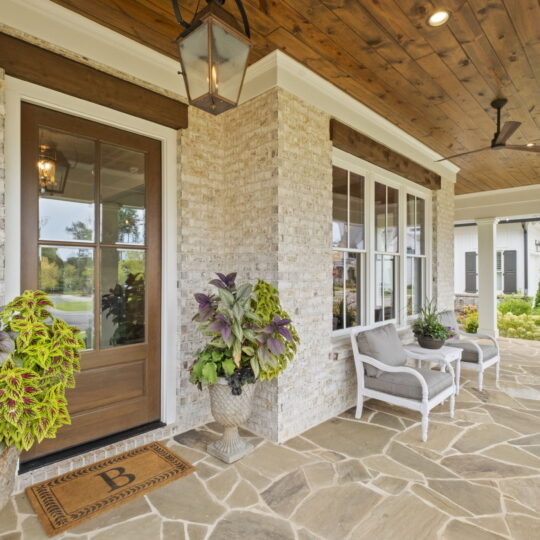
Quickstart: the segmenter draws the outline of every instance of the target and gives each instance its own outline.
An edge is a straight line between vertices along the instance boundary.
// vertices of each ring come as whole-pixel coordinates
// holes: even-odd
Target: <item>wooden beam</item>
[[[147,89],[89,66],[4,33],[0,32],[0,66],[8,75],[135,116],[175,129],[188,128],[188,106],[179,101]]]
[[[404,156],[358,132],[335,119],[330,120],[330,137],[335,147],[387,170],[429,189],[436,190],[441,189],[441,177],[435,173]]]

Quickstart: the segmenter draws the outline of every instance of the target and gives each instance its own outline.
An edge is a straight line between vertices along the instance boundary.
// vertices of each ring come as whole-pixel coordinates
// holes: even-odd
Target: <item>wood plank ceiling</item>
[[[494,111],[489,105],[493,98],[501,96],[510,101],[503,111],[503,120],[517,120],[523,124],[508,144],[540,143],[540,2],[536,0],[245,0],[255,45],[250,62],[254,62],[270,52],[279,48],[413,136],[444,156],[488,146],[495,130]],[[169,0],[52,0],[95,21],[169,56],[178,58],[174,41],[179,32]],[[540,183],[540,155],[498,149],[452,160],[461,168],[456,191],[460,194]],[[439,7],[452,11],[449,23],[435,29],[427,25],[427,17]],[[185,19],[192,17],[199,1],[204,5],[204,0],[179,0]],[[236,13],[233,0],[228,1],[225,8]]]

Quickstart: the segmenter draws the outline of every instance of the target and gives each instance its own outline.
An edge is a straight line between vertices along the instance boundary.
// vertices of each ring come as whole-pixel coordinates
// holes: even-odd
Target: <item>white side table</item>
[[[443,372],[446,370],[446,363],[455,363],[454,369],[455,375],[456,394],[459,394],[460,386],[460,377],[462,349],[455,347],[444,346],[439,349],[430,349],[424,348],[415,343],[404,345],[404,347],[410,358],[417,360],[417,368],[420,361],[431,361],[440,365]]]

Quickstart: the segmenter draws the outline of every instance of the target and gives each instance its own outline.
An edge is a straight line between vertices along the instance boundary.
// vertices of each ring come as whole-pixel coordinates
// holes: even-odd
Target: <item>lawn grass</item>
[[[62,311],[68,311],[66,312],[75,311],[89,311],[92,309],[93,303],[92,301],[84,301],[71,301],[59,302],[55,303],[55,309]]]

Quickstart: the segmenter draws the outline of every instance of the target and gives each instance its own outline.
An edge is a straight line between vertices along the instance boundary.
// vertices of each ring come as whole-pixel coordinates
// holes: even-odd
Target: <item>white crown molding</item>
[[[0,0],[0,27],[9,32],[17,31],[33,37],[118,71],[184,99],[186,95],[182,79],[178,74],[179,62],[48,0]],[[245,102],[270,89],[278,86],[320,109],[324,112],[399,153],[439,174],[447,180],[455,181],[459,168],[451,163],[436,163],[442,156],[315,73],[305,66],[280,51],[274,51],[248,68],[240,102]]]
[[[467,194],[456,196],[455,203],[455,218],[456,222],[460,222],[474,220],[480,218],[496,216],[500,218],[516,218],[526,216],[538,216],[540,213],[540,184],[525,186]]]

